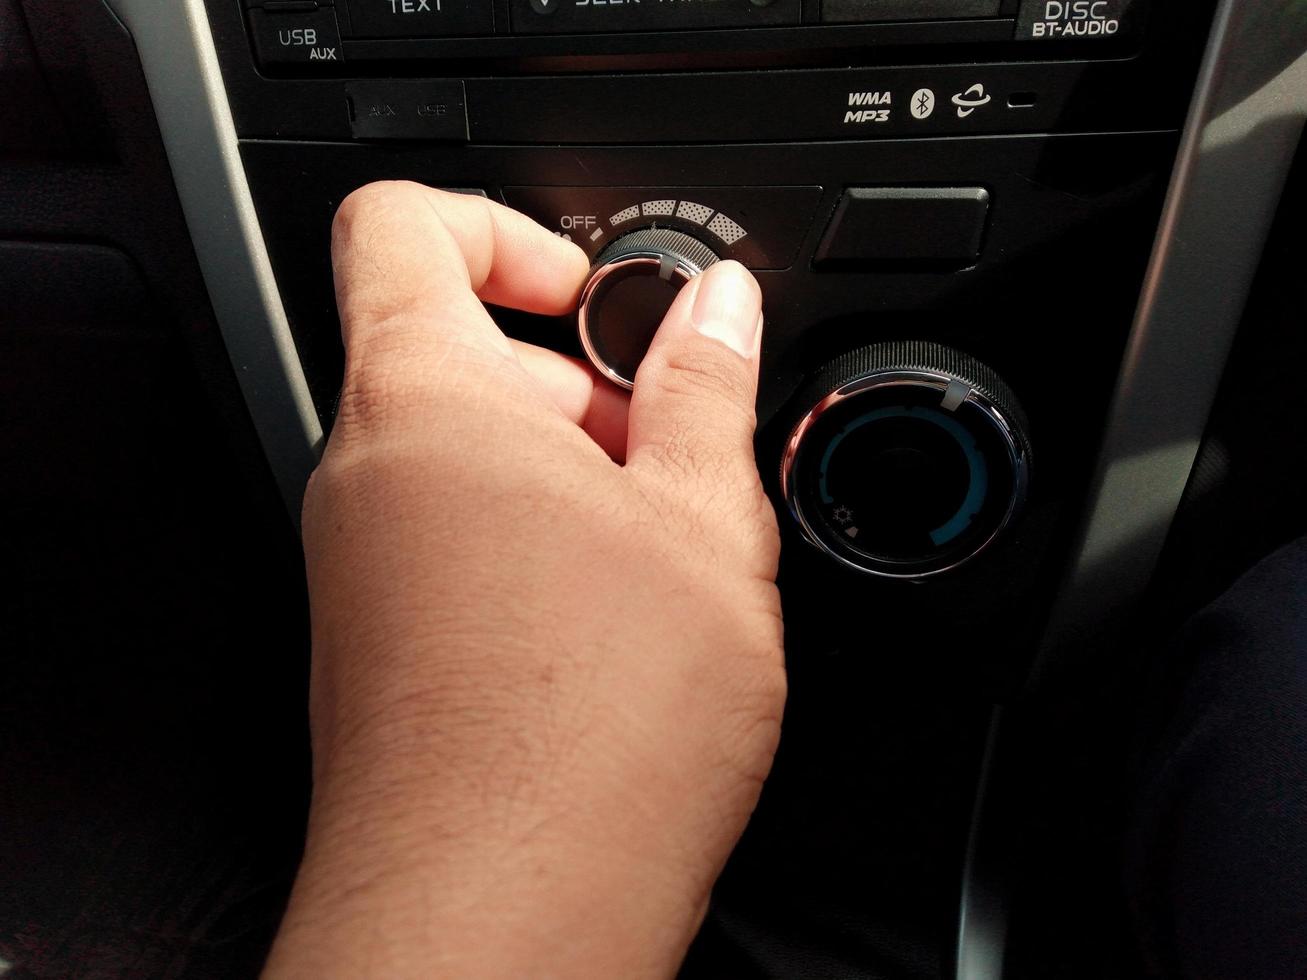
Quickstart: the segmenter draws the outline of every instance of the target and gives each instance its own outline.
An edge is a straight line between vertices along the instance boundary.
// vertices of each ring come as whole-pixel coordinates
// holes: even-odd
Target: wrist
[[[643,977],[673,976],[702,919],[715,868],[690,875],[677,860],[652,860],[661,845],[625,846],[566,813],[519,813],[530,833],[473,826],[471,815],[460,816],[463,827],[450,826],[416,800],[402,809],[390,800],[365,812],[315,799],[305,857],[268,972],[272,976],[436,975],[493,977],[604,976]],[[296,971],[281,970],[280,962],[296,963]]]
[[[425,766],[375,745],[352,744],[336,754],[316,782],[305,856],[268,974],[282,976],[281,962],[313,962],[303,975],[602,976],[648,977],[673,975],[701,920],[725,849],[716,840],[722,828],[707,829],[684,816],[692,807],[675,805],[691,788],[663,785],[649,793],[660,778],[631,764],[604,764],[591,753],[563,777],[543,779],[559,762],[496,763],[493,750],[474,761],[434,763],[441,753],[425,753]],[[674,812],[651,812],[649,800],[666,801]],[[428,736],[418,734],[410,745],[432,745]]]

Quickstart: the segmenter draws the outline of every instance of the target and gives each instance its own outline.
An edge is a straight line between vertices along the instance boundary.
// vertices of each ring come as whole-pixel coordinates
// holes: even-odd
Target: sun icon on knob
[[[847,525],[852,521],[853,515],[851,509],[846,506],[840,505],[835,508],[832,515],[835,522],[841,525]]]

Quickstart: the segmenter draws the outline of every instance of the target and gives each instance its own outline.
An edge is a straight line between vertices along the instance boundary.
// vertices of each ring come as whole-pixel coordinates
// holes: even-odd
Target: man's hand
[[[777,742],[785,690],[774,521],[751,452],[761,318],[758,285],[740,265],[723,262],[685,286],[654,341],[629,400],[579,362],[505,339],[481,301],[553,315],[573,309],[588,263],[580,250],[504,207],[411,184],[376,184],[351,194],[336,216],[333,252],[347,366],[337,422],[305,500],[304,531],[313,625],[312,714],[315,784],[306,855],[268,970],[270,976],[636,977],[673,974],[703,915],[711,887],[754,806]]]

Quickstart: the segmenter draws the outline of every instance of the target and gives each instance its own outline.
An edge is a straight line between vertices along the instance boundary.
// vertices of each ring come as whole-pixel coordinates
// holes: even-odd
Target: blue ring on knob
[[[889,418],[909,418],[931,422],[951,436],[962,450],[968,466],[969,480],[966,496],[956,513],[947,521],[928,535],[937,548],[946,545],[964,533],[981,509],[988,491],[989,478],[987,465],[972,434],[952,416],[933,408],[910,406],[897,406],[878,409],[860,416],[840,430],[828,445],[820,463],[819,490],[823,503],[834,504],[834,498],[828,493],[827,474],[830,461],[836,449],[846,437],[867,424]]]

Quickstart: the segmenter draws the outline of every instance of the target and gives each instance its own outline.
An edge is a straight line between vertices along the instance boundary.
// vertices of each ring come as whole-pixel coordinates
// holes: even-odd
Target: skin
[[[582,251],[501,205],[394,182],[363,187],[340,206],[331,241],[347,366],[338,419],[304,504],[304,542],[312,610],[311,710],[315,784],[304,859],[266,977],[650,977],[674,974],[704,914],[711,887],[752,812],[776,748],[785,693],[774,515],[760,484],[751,448],[762,317],[757,283],[739,264],[722,262],[686,286],[662,325],[629,399],[575,360],[505,339],[481,301],[547,314],[573,310],[588,265]]]

